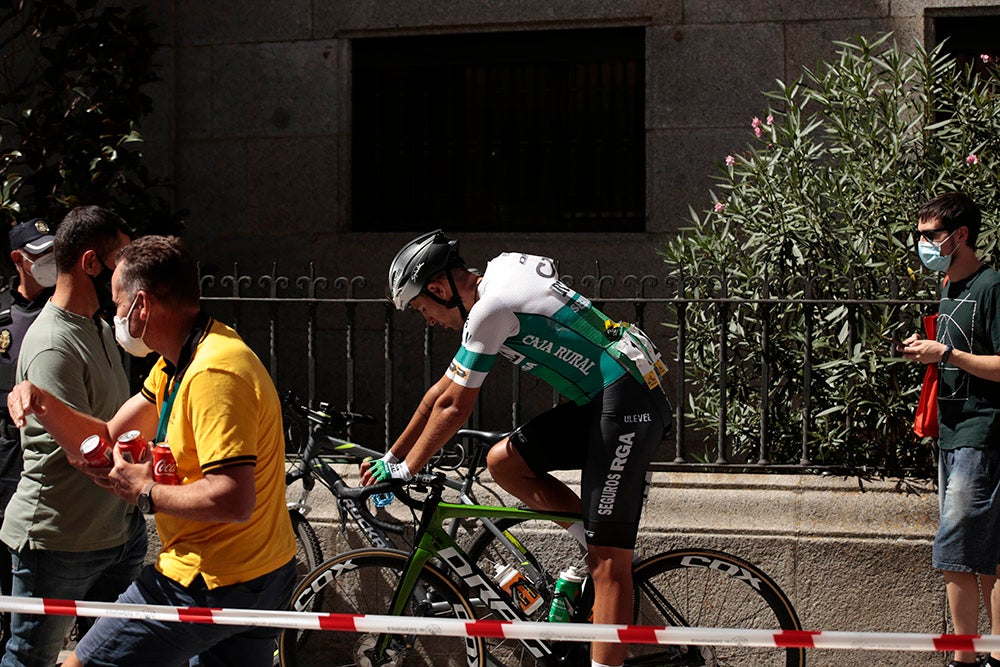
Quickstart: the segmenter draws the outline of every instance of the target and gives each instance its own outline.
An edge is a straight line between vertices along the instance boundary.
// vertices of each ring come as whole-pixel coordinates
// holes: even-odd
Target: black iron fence
[[[889,345],[861,330],[856,313],[877,309],[886,321],[913,323],[934,304],[928,299],[901,298],[897,286],[890,286],[884,299],[859,298],[848,288],[846,297],[823,297],[814,280],[803,278],[793,297],[771,297],[765,279],[759,298],[735,298],[728,293],[725,279],[712,278],[694,283],[671,276],[605,275],[596,261],[594,273],[561,276],[563,281],[594,302],[611,317],[637,322],[662,349],[670,370],[666,387],[675,410],[675,429],[658,454],[656,468],[685,470],[796,471],[839,470],[856,474],[858,467],[848,460],[831,460],[816,429],[824,430],[829,406],[815,404],[813,392],[825,368],[816,361],[815,328],[835,319],[842,323],[845,355],[871,345],[883,344],[885,357],[893,355]],[[212,314],[235,327],[268,366],[280,392],[290,391],[314,405],[321,402],[376,416],[378,425],[353,437],[388,446],[403,427],[426,387],[440,377],[459,343],[457,332],[430,330],[416,313],[397,313],[383,295],[383,282],[358,276],[330,278],[318,275],[311,264],[303,275],[281,274],[276,263],[268,275],[244,276],[236,265],[229,274],[202,277],[204,305]],[[507,430],[560,400],[551,389],[513,367],[499,364],[484,387],[471,421],[474,427]],[[794,413],[801,426],[801,449],[793,456],[776,456],[772,449],[775,427],[773,387],[789,381],[802,388],[780,412],[784,420]],[[800,314],[801,330],[795,333],[800,345],[793,366],[777,370],[769,312],[791,308]],[[757,395],[754,419],[730,412],[730,396],[738,387],[744,396],[747,390],[734,370],[751,366],[760,369],[753,382]],[[692,419],[692,395],[708,390],[718,397],[718,412],[714,419]],[[915,400],[918,382],[915,370],[906,363],[894,381]],[[748,428],[756,429],[756,452],[736,451],[732,445],[737,430],[745,442]],[[703,362],[694,374],[692,358],[710,348],[716,373],[706,377]],[[749,309],[756,313],[756,330],[748,334],[741,313]],[[694,312],[713,323],[713,331],[689,325]],[[852,428],[850,410],[845,410],[838,427]],[[863,436],[877,442],[880,436],[869,433]]]

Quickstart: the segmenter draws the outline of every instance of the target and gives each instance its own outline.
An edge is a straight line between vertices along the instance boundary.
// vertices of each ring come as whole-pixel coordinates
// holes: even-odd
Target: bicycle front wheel
[[[290,667],[487,667],[481,639],[430,635],[387,635],[332,631],[306,631],[284,630],[281,635],[279,647],[279,664]],[[293,592],[291,609],[299,611],[352,614],[387,614],[395,591],[407,567],[408,555],[400,550],[364,549],[344,553],[326,561],[306,577]],[[432,566],[426,565],[420,572],[416,585],[401,614],[413,617],[473,619],[472,607],[453,582]]]
[[[319,565],[323,559],[322,551],[318,537],[308,520],[297,510],[291,509],[289,512],[296,544],[296,553],[295,557],[296,567],[296,581],[300,580]]]
[[[713,550],[692,549],[664,552],[639,563],[634,567],[634,618],[637,625],[799,630],[801,626],[793,606],[775,582],[758,568],[744,560]],[[651,665],[691,665],[777,667],[802,667],[805,663],[805,649],[786,649],[740,646],[676,646],[630,645],[625,664],[637,667]]]

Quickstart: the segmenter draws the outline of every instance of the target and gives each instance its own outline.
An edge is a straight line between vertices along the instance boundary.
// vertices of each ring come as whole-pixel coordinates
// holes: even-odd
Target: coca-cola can
[[[89,466],[99,468],[111,467],[113,464],[113,455],[111,447],[103,437],[97,434],[93,434],[82,441],[80,448],[81,454]]]
[[[120,435],[117,440],[116,447],[121,453],[124,459],[131,463],[141,463],[146,459],[147,453],[147,441],[141,437],[140,431],[136,430],[130,430]]]
[[[157,443],[153,450],[153,477],[155,482],[166,485],[179,485],[180,481],[177,471],[177,464],[167,443]]]

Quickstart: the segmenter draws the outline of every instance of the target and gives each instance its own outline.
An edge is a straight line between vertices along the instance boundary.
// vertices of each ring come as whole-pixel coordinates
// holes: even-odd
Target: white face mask
[[[31,265],[29,271],[34,280],[43,288],[53,287],[56,283],[57,271],[55,263],[54,253],[49,253],[34,260],[21,250],[22,255]]]
[[[129,320],[138,298],[138,293],[132,303],[125,317],[119,317],[116,315],[113,317],[116,340],[126,352],[133,356],[140,357],[144,357],[154,351],[146,345],[142,339],[148,325],[148,319],[145,324],[142,333],[138,338],[131,335],[129,327]]]
[[[949,255],[941,255],[941,247],[955,234],[954,230],[948,237],[939,242],[935,242],[925,241],[921,238],[918,242],[918,255],[925,267],[932,271],[945,272],[949,269],[954,251]]]

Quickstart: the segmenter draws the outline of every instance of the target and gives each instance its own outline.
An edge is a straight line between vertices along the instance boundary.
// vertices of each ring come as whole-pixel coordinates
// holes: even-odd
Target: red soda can
[[[167,443],[157,443],[153,450],[153,477],[155,482],[166,485],[179,485],[180,483],[177,471],[177,464]]]
[[[88,437],[81,443],[80,450],[81,454],[89,466],[100,468],[111,467],[113,464],[113,455],[111,447],[105,439],[99,435],[95,434]]]
[[[136,430],[130,430],[120,435],[117,440],[116,447],[121,453],[124,459],[131,463],[141,463],[146,459],[147,451],[147,442],[141,436],[140,431]]]

